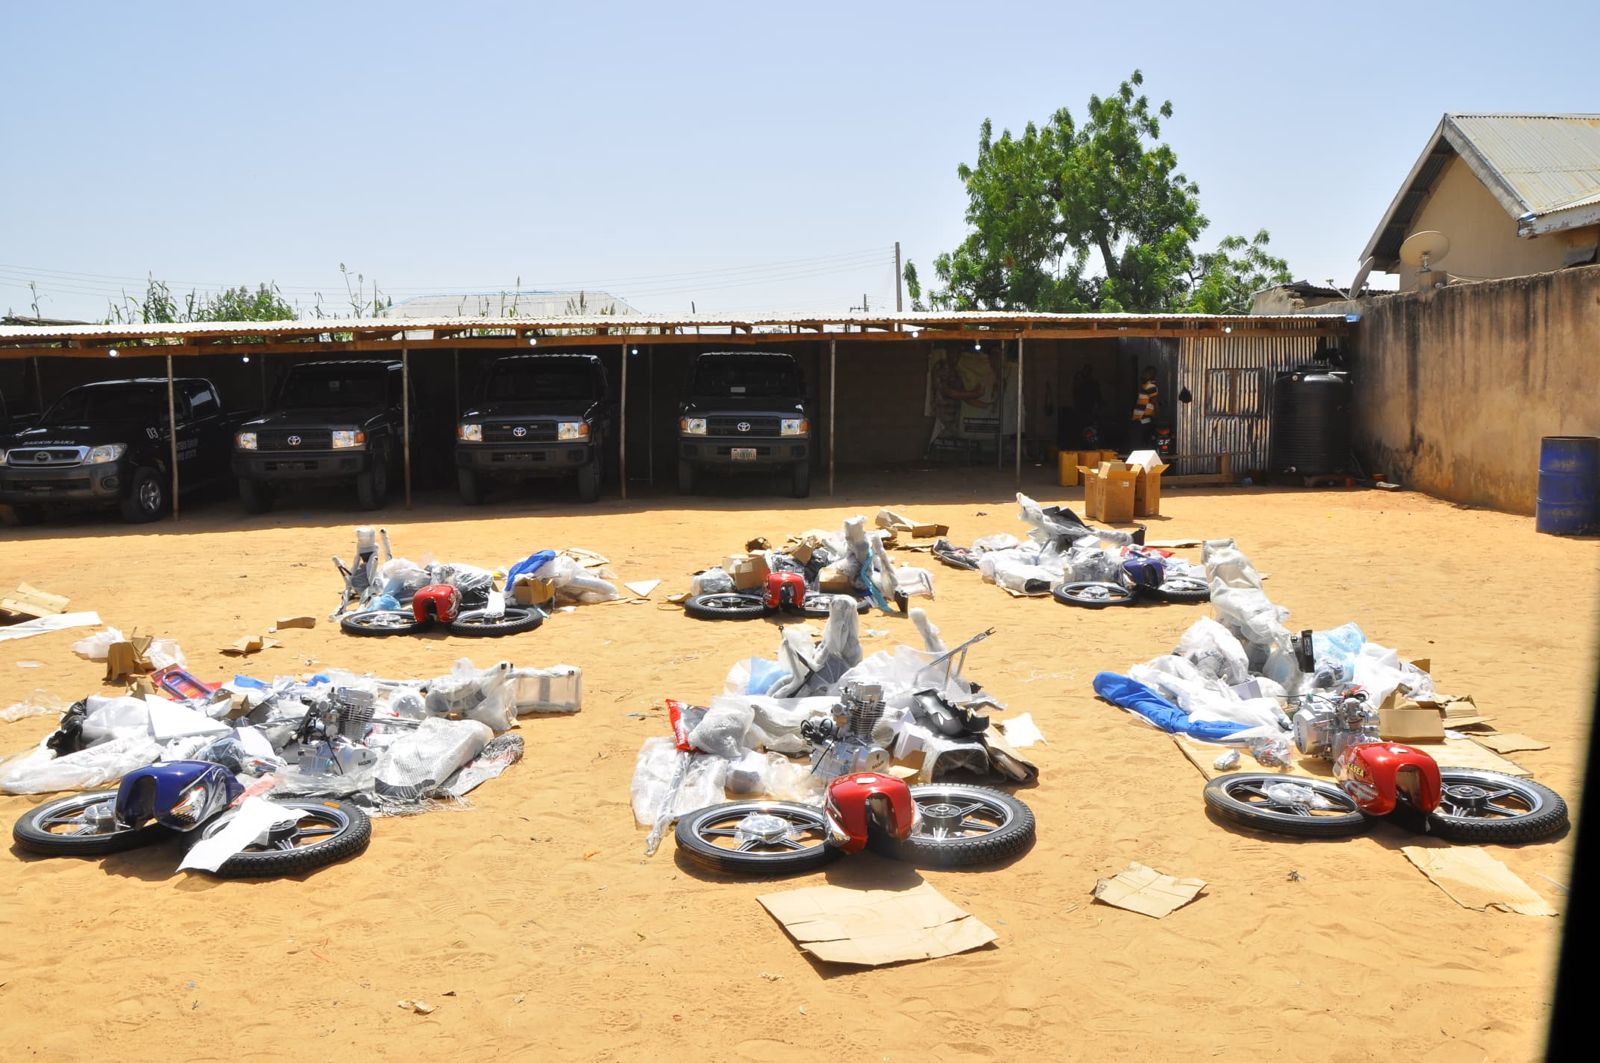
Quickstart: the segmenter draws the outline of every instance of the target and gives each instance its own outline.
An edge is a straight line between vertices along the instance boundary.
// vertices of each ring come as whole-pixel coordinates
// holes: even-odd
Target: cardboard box
[[[1058,459],[1058,482],[1060,486],[1068,487],[1077,485],[1080,481],[1080,474],[1078,470],[1081,454],[1075,451],[1060,451]]]
[[[846,562],[837,562],[821,569],[818,576],[818,582],[819,590],[830,593],[844,593],[852,590]]]
[[[1409,701],[1402,701],[1398,706],[1381,708],[1379,714],[1379,729],[1381,737],[1387,740],[1405,742],[1443,742],[1445,737],[1442,717],[1433,709],[1420,707]]]
[[[1110,524],[1129,523],[1133,520],[1136,484],[1139,471],[1119,462],[1103,461],[1096,467],[1080,466],[1079,471],[1085,479],[1085,513],[1088,518]]]
[[[136,635],[127,640],[111,643],[107,650],[105,683],[120,683],[125,677],[151,673],[153,666],[145,656],[153,640],[152,636],[140,636]]]
[[[909,532],[913,538],[930,538],[948,535],[949,526],[919,520],[913,517],[886,509],[881,509],[874,520],[877,527],[887,530],[892,534],[901,531]]]
[[[732,577],[736,590],[750,590],[764,587],[770,568],[765,555],[757,553],[749,555],[732,555],[725,559],[723,568]]]
[[[547,579],[538,579],[525,575],[517,577],[512,589],[512,600],[517,604],[523,606],[543,606],[551,603],[554,597],[553,582]]]
[[[1129,456],[1127,464],[1138,469],[1135,486],[1134,517],[1159,516],[1161,476],[1169,467],[1154,450],[1133,451]]]

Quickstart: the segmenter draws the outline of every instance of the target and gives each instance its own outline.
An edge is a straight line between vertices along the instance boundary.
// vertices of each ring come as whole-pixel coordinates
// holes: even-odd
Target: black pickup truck
[[[280,387],[274,410],[242,425],[233,440],[232,470],[237,479],[240,497],[247,511],[257,513],[269,511],[279,488],[310,482],[354,482],[358,504],[364,509],[377,509],[386,503],[390,478],[399,476],[403,452],[402,367],[399,361],[363,360],[305,362],[292,367]]]
[[[141,522],[158,519],[170,506],[171,456],[166,378],[140,378],[84,384],[65,393],[32,425],[0,439],[0,501],[11,506],[21,522],[32,522],[49,510],[115,504],[126,521]],[[228,414],[210,380],[178,377],[174,383],[180,485],[185,492],[226,478],[228,443],[244,414]]]
[[[467,505],[481,503],[486,479],[575,475],[580,498],[593,502],[599,497],[604,471],[606,449],[616,423],[616,409],[601,360],[592,354],[542,353],[502,356],[491,362],[475,406],[463,413],[457,428],[456,460],[460,498]]]
[[[708,352],[696,356],[679,410],[678,484],[680,493],[693,493],[698,473],[711,468],[720,473],[743,470],[787,471],[792,495],[800,499],[809,495],[812,453],[804,376],[798,362],[788,353]]]

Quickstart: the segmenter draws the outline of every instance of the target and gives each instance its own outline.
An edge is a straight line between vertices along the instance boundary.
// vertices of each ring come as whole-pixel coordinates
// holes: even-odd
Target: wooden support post
[[[409,350],[402,347],[402,438],[404,493],[404,505],[407,510],[412,509],[412,466],[411,443],[411,386],[409,374]]]
[[[1015,486],[1020,490],[1022,479],[1023,438],[1024,390],[1024,341],[1019,334],[1017,341],[1018,366],[1017,377],[1015,471]]]
[[[166,359],[169,449],[171,468],[171,502],[173,519],[178,521],[180,514],[180,490],[178,426],[175,414],[175,386],[172,355],[168,354]]]
[[[625,340],[621,347],[621,368],[619,426],[619,481],[621,498],[626,500],[628,496],[627,439],[628,361],[629,361],[628,344]]]
[[[647,478],[649,485],[654,485],[653,461],[655,433],[653,367],[653,348],[647,345],[644,350],[647,361]]]
[[[836,353],[836,340],[830,340],[829,349],[830,361],[828,415],[828,491],[831,498],[835,493],[835,473],[836,383],[837,370]]]

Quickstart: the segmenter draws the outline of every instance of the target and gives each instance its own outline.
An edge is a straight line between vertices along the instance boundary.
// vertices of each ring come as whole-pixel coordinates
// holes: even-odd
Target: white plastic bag
[[[745,736],[754,719],[754,710],[747,699],[727,696],[713,697],[710,707],[700,721],[688,734],[689,743],[697,750],[730,759],[737,759],[746,751]]]
[[[1247,682],[1250,678],[1248,658],[1242,645],[1236,637],[1219,623],[1209,618],[1200,618],[1182,634],[1176,652],[1191,662],[1201,675],[1219,679],[1232,686]]]
[[[130,696],[107,696],[92,695],[86,699],[86,713],[82,728],[85,743],[92,744],[111,739],[150,735],[150,710],[144,699]]]
[[[686,754],[679,750],[671,738],[653,737],[645,740],[639,752],[630,789],[631,806],[637,823],[644,828],[654,826],[670,803],[671,816],[680,816],[726,799],[724,781],[730,764],[726,759],[706,754]],[[689,758],[687,769],[674,798],[671,788],[682,756]]]
[[[74,642],[71,647],[73,652],[79,656],[91,660],[106,660],[111,643],[126,641],[125,637],[119,629],[108,627],[101,631]]]
[[[127,773],[155,762],[161,753],[161,746],[147,735],[133,735],[107,741],[62,757],[56,757],[42,744],[30,753],[0,765],[0,792],[15,794],[31,794],[99,787],[114,783]]]
[[[457,770],[478,754],[494,735],[489,726],[474,720],[449,720],[433,717],[422,722],[416,730],[397,739],[387,748],[378,761],[375,778],[383,789],[422,796],[439,787]]]
[[[1017,547],[1022,541],[1010,533],[996,533],[980,537],[974,541],[972,548],[974,552],[981,553],[1011,549]]]

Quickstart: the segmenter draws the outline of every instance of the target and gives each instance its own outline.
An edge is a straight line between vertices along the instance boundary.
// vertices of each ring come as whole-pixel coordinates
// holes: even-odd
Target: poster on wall
[[[981,439],[993,440],[998,432],[1001,371],[1001,355],[999,349],[983,352],[966,349],[936,347],[931,350],[924,414],[935,419],[929,446],[945,441]]]

